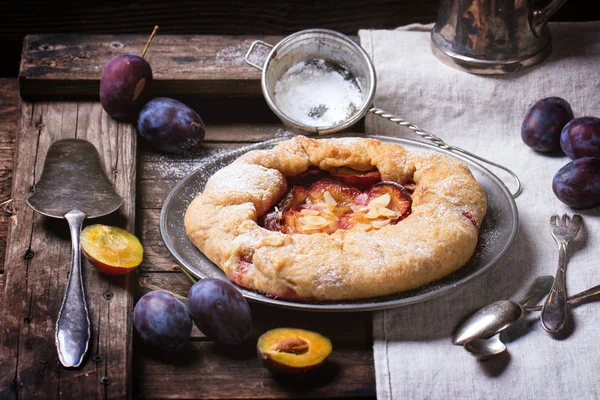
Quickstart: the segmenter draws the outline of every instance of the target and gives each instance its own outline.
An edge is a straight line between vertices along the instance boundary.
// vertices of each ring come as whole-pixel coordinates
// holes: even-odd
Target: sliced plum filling
[[[412,199],[404,186],[392,181],[381,181],[379,171],[362,172],[343,167],[327,172],[314,167],[299,175],[288,179],[290,189],[277,205],[262,217],[262,226],[273,231],[279,231],[290,234],[297,233],[309,234],[322,232],[330,234],[339,229],[368,231],[399,222],[410,214]]]

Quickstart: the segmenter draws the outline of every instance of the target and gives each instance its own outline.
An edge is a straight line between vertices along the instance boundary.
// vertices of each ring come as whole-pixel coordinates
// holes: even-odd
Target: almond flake
[[[328,219],[332,219],[336,221],[338,221],[339,220],[337,216],[332,212],[328,210],[324,212],[324,217]]]
[[[385,207],[389,204],[391,200],[391,196],[387,193],[384,194],[374,199],[369,202],[369,207]]]
[[[301,217],[298,219],[300,223],[307,225],[309,224],[312,225],[328,225],[329,221],[325,218],[320,216],[309,215],[307,216]]]
[[[399,217],[398,213],[397,213],[394,211],[387,208],[379,208],[378,211],[380,215],[390,218],[395,219]]]
[[[375,227],[376,228],[381,228],[384,226],[388,225],[390,222],[389,218],[385,220],[376,220],[371,222],[371,225]]]
[[[336,206],[337,204],[337,203],[330,193],[327,191],[324,192],[324,197],[326,204],[332,208]]]
[[[374,219],[378,218],[380,214],[377,208],[371,208],[368,213],[365,214],[365,217],[370,219]]]
[[[313,205],[312,206],[313,209],[322,211],[329,210],[330,207],[329,206],[327,203],[320,202]]]
[[[354,229],[364,231],[366,231],[372,228],[373,227],[369,224],[362,223],[358,223],[352,228]]]
[[[301,212],[301,214],[306,215],[311,215],[315,216],[320,214],[319,211],[311,209],[302,209]]]

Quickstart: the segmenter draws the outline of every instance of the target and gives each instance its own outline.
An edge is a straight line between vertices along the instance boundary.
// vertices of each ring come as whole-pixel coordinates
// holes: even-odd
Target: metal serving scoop
[[[525,312],[542,311],[542,305],[527,305],[528,301],[522,301],[522,304],[509,300],[502,300],[491,304],[479,310],[462,325],[453,337],[453,344],[462,345],[473,356],[481,360],[488,359],[505,351],[507,347],[500,338],[500,333],[517,320]],[[573,306],[591,298],[600,295],[600,284],[568,298],[567,303]],[[553,281],[551,276],[539,277],[537,281],[541,296],[543,290],[549,291]],[[528,300],[536,299],[533,297]],[[547,285],[545,289],[543,285]]]
[[[519,303],[511,300],[500,300],[490,304],[482,308],[475,313],[463,323],[453,336],[452,343],[456,345],[463,345],[476,339],[485,339],[497,334],[505,329],[521,317],[524,311],[530,311],[527,303],[548,293],[553,285],[554,279],[552,276],[542,276],[537,278],[527,292],[523,297]]]
[[[81,272],[80,233],[84,219],[99,217],[113,212],[121,206],[123,200],[117,193],[105,174],[96,148],[90,142],[80,139],[63,139],[52,143],[48,150],[41,177],[35,185],[35,192],[27,201],[28,205],[37,212],[49,217],[66,219],[69,224],[72,243],[72,253],[69,280],[57,321],[55,339],[60,363],[66,367],[79,367],[87,351],[90,337],[90,325]]]

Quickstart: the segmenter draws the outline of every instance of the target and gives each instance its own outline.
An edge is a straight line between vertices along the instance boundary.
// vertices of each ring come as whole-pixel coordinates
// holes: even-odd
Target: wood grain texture
[[[179,95],[183,94],[206,95],[260,95],[260,72],[244,63],[244,56],[254,39],[260,39],[274,44],[282,37],[258,37],[199,35],[164,35],[158,34],[153,41],[145,57],[152,66],[153,76],[153,92],[157,95]],[[47,34],[43,35],[27,35],[24,41],[19,78],[21,94],[27,98],[41,98],[51,96],[98,96],[100,80],[105,64],[115,56],[126,53],[141,54],[149,35],[91,35]]]
[[[254,346],[239,349],[235,354],[226,354],[212,342],[189,342],[185,353],[176,360],[154,357],[146,353],[139,352],[136,373],[135,393],[142,399],[233,399],[258,399],[327,398],[331,399],[350,398],[372,398],[375,388],[374,378],[370,373],[369,365],[373,362],[367,352],[354,350],[337,351],[333,341],[334,350],[326,363],[318,369],[300,377],[290,378],[275,377],[259,365]]]
[[[253,332],[249,341],[236,348],[223,348],[202,337],[195,338],[178,354],[164,354],[145,347],[138,342],[134,342],[135,366],[135,395],[145,399],[186,398],[220,399],[335,398],[365,398],[374,396],[375,386],[372,354],[371,313],[317,313],[283,309],[250,302],[253,318]],[[334,350],[327,364],[313,373],[291,379],[273,377],[267,370],[261,367],[256,355],[255,344],[259,335],[270,329],[283,326],[297,327],[319,332],[332,340]],[[140,272],[139,284],[162,287],[180,296],[186,296],[191,284],[183,274],[175,272],[150,273]]]
[[[9,200],[11,196],[12,175],[17,123],[17,114],[19,98],[18,93],[18,83],[16,78],[0,78],[0,203]],[[0,274],[3,274],[6,243],[6,237],[11,214],[0,209]]]
[[[0,40],[5,56],[0,62],[0,76],[16,76],[18,72],[19,57],[24,36],[31,33],[68,33],[139,34],[148,35],[155,24],[161,25],[161,34],[268,35],[285,35],[303,29],[319,27],[337,30],[349,34],[355,34],[361,28],[391,28],[409,23],[434,21],[437,10],[438,0],[421,0],[417,2],[409,0],[346,0],[342,6],[336,1],[310,1],[292,0],[276,2],[259,1],[255,2],[206,0],[202,1],[186,0],[165,1],[151,0],[146,1],[136,0],[89,2],[84,3],[74,0],[60,0],[54,3],[25,1],[4,4],[2,10],[3,23],[0,27]]]
[[[98,103],[55,102],[51,103],[22,103],[19,120],[16,164],[13,183],[13,194],[16,216],[9,228],[2,306],[0,318],[0,399],[31,398],[124,398],[131,394],[131,324],[133,275],[107,279],[88,264],[82,268],[92,326],[92,335],[88,357],[81,368],[66,370],[59,365],[54,344],[55,323],[66,286],[70,259],[70,237],[65,221],[47,218],[33,212],[25,202],[40,175],[48,147],[55,139],[71,137],[87,139],[96,146],[109,177],[124,200],[120,211],[104,219],[133,232],[135,211],[135,157],[136,136],[131,126],[116,123],[106,115]]]

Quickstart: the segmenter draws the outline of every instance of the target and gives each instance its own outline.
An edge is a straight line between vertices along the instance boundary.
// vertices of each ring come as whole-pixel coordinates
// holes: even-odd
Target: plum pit
[[[323,364],[331,353],[332,349],[331,341],[326,337],[315,332],[297,328],[277,328],[266,332],[259,337],[257,345],[257,350],[258,356],[264,367],[275,373],[298,374],[317,367]]]

